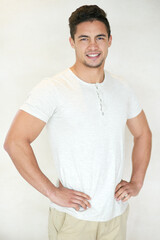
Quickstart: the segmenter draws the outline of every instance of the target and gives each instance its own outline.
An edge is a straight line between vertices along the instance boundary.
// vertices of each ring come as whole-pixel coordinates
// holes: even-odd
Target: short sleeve
[[[142,110],[142,108],[136,95],[133,90],[129,87],[128,88],[128,104],[127,115],[127,119],[130,119],[136,117]]]
[[[20,110],[22,110],[36,117],[45,122],[47,122],[51,116],[52,116],[55,111],[56,107],[55,94],[54,86],[51,80],[50,79],[46,79],[42,81],[35,87],[34,87],[28,95],[28,97],[24,103],[20,108]]]

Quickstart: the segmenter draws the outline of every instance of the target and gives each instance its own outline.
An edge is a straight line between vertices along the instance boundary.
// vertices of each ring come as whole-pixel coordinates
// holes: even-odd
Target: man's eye
[[[99,37],[96,39],[100,40],[104,40],[104,38],[103,37]]]
[[[83,41],[87,41],[89,39],[87,38],[82,38],[79,40]]]

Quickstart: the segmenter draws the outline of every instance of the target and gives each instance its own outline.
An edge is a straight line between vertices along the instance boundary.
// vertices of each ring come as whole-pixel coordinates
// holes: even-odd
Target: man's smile
[[[96,59],[102,54],[100,53],[89,53],[85,55],[90,59]]]

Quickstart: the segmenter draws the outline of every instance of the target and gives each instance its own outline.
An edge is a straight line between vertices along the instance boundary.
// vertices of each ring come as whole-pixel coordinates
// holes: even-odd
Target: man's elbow
[[[5,150],[10,156],[15,154],[17,152],[17,148],[18,149],[23,147],[23,142],[25,142],[21,140],[23,139],[19,139],[15,137],[9,136],[6,137],[6,138],[3,146]]]
[[[5,140],[5,141],[3,146],[5,150],[8,154],[13,151],[11,150],[14,149],[15,142],[16,141],[10,138],[8,136]]]

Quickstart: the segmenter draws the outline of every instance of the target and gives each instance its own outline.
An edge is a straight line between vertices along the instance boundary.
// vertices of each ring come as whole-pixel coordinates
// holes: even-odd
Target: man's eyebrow
[[[88,37],[90,36],[85,35],[82,35],[78,36],[78,38]]]
[[[100,34],[96,35],[96,37],[107,37],[107,35],[105,34]],[[88,38],[90,36],[86,35],[82,35],[78,36],[78,38]]]
[[[105,34],[99,34],[95,37],[107,37],[107,35]]]

